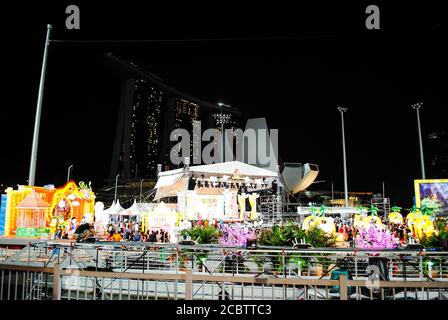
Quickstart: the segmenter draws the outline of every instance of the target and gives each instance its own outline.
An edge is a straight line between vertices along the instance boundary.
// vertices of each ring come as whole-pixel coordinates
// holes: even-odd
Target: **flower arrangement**
[[[255,232],[249,228],[243,225],[239,224],[220,224],[219,228],[221,235],[219,239],[219,244],[226,246],[246,247],[248,240],[257,238]]]
[[[366,228],[358,228],[359,233],[355,239],[356,247],[366,249],[393,249],[397,247],[397,240],[392,233],[384,228],[378,226],[370,222],[370,225]]]

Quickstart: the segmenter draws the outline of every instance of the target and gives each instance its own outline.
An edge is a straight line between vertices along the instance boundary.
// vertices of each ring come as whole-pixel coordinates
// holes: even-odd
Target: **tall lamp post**
[[[115,184],[115,191],[114,200],[116,204],[117,196],[117,191],[118,177],[121,175],[119,174],[116,175]]]
[[[230,108],[230,105],[225,104],[220,102],[218,102],[218,104],[221,108],[221,110],[220,114],[215,114],[214,116],[218,125],[221,125],[222,141],[222,162],[225,162],[225,152],[224,154],[225,146],[225,140],[224,129],[224,125],[227,124],[231,117],[231,115],[229,114],[223,114],[223,107],[227,107]]]
[[[48,51],[50,40],[50,32],[53,26],[49,24],[47,26],[47,32],[43,59],[41,73],[38,95],[37,107],[36,108],[35,122],[32,145],[30,164],[28,183],[29,186],[34,186],[35,182],[36,164],[37,158],[38,144],[40,124],[41,113],[43,97],[46,70]]]
[[[341,106],[337,108],[341,115],[342,130],[342,134],[343,154],[343,159],[344,179],[344,187],[345,203],[345,207],[348,207],[348,190],[347,175],[346,154],[345,140],[344,119],[344,114],[347,110],[347,108]]]
[[[73,168],[73,164],[71,164],[68,168],[67,178],[67,182],[71,181],[70,180],[70,176],[71,170]]]
[[[418,131],[419,137],[420,155],[421,165],[421,169],[422,179],[425,179],[425,173],[424,158],[423,149],[422,138],[420,120],[419,111],[423,104],[424,103],[419,102],[417,103],[412,105],[412,107],[415,111],[416,109],[417,117]]]
[[[142,202],[142,197],[143,183],[144,179],[141,179],[140,184],[140,202]]]

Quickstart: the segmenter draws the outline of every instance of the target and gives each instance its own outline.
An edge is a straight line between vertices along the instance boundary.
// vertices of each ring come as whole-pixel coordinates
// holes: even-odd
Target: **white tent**
[[[240,176],[244,176],[262,178],[272,177],[276,177],[279,175],[277,173],[272,171],[261,168],[241,162],[237,161],[233,161],[229,162],[217,163],[209,165],[203,165],[193,166],[189,168],[189,172],[204,174],[229,175],[233,175],[237,173]]]
[[[118,198],[116,203],[115,201],[110,205],[112,206],[102,212],[111,215],[116,215],[120,214],[121,211],[124,211],[124,209],[120,204],[120,202]]]
[[[120,212],[120,215],[127,216],[140,216],[142,212],[148,212],[152,207],[150,203],[138,203],[135,199],[131,207]]]
[[[177,192],[188,190],[188,179],[189,175],[198,177],[203,176],[208,178],[212,176],[226,177],[236,179],[261,179],[268,178],[271,180],[278,177],[278,174],[275,172],[237,161],[230,161],[232,162],[214,163],[216,164],[191,166],[187,168],[171,170],[159,173],[159,178],[155,187],[157,191],[154,201],[166,197],[177,196]]]
[[[120,215],[129,216],[136,216],[140,214],[140,211],[137,205],[137,203],[135,199],[132,205],[132,206],[124,210],[119,213]]]

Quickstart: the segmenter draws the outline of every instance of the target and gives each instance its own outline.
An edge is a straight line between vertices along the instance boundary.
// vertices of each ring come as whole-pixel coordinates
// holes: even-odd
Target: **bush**
[[[336,241],[336,237],[333,235],[328,235],[322,230],[316,227],[314,227],[306,231],[302,230],[299,226],[290,223],[283,225],[275,225],[271,228],[266,228],[261,230],[258,235],[257,242],[262,245],[279,246],[293,246],[293,241],[296,240],[300,242],[301,238],[306,240],[304,241],[314,247],[329,247],[334,245]]]
[[[199,226],[195,226],[191,228],[182,230],[180,234],[184,237],[190,236],[192,240],[196,241],[197,240],[199,244],[208,244],[217,243],[220,234],[219,230],[215,227],[211,225],[203,225]]]
[[[447,221],[441,218],[437,220],[436,219],[435,224],[436,233],[429,237],[423,236],[424,237],[420,240],[420,244],[427,248],[446,247],[448,238]]]
[[[291,223],[283,225],[274,225],[273,227],[261,229],[258,234],[257,241],[260,245],[279,246],[292,246],[294,239],[300,239],[304,237],[304,231],[299,227]]]
[[[314,227],[310,229],[305,233],[305,241],[312,246],[317,248],[322,247],[330,247],[334,245],[336,241],[336,236],[327,234],[322,230],[316,227]]]

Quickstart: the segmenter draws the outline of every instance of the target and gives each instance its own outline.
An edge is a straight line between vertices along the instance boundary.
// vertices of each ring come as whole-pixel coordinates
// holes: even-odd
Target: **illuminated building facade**
[[[144,79],[127,79],[123,84],[120,108],[109,180],[114,181],[116,174],[120,174],[120,181],[125,181],[157,178],[157,165],[162,164],[162,170],[169,170],[177,167],[170,162],[170,152],[177,143],[176,141],[170,141],[171,132],[175,129],[186,129],[190,135],[190,160],[193,165],[193,151],[201,152],[201,147],[195,144],[200,143],[201,137],[194,137],[195,132],[202,132],[208,128],[216,128],[221,130],[222,126],[219,122],[218,117],[221,113],[214,110],[210,111],[199,104],[187,99],[167,94],[157,86]],[[240,127],[235,115],[229,114],[229,118],[224,125],[224,129],[235,129]],[[201,131],[197,130],[197,121],[201,122]]]
[[[165,84],[162,79],[141,69],[134,64],[109,54],[108,57],[123,79],[116,131],[111,164],[109,173],[108,186],[103,189],[110,191],[110,186],[114,185],[118,173],[121,184],[144,179],[153,179],[157,177],[157,168],[160,163],[164,171],[173,168],[169,155],[172,147],[177,143],[170,141],[171,131],[182,128],[187,130],[193,138],[193,127],[196,121],[201,121],[201,133],[208,128],[216,126],[208,120],[213,119],[211,115],[222,110],[217,104],[206,102],[183,93]],[[190,153],[201,148],[193,148],[194,144],[202,139],[190,139]],[[237,108],[227,108],[228,112],[236,116],[242,115]],[[190,160],[194,157],[191,153]]]
[[[176,141],[170,141],[170,135],[172,130],[177,129],[186,129],[190,134],[190,158],[192,164],[193,154],[193,150],[200,150],[200,147],[196,145],[200,139],[195,138],[193,135],[197,125],[196,121],[201,121],[201,109],[199,105],[187,100],[180,98],[172,98],[168,101],[165,125],[164,142],[163,140],[164,150],[163,149],[164,157],[162,161],[163,166],[163,170],[168,170],[173,169],[170,159],[170,153],[172,149],[177,143]],[[205,129],[202,127],[201,131]]]
[[[151,177],[156,170],[159,159],[161,136],[161,111],[163,99],[163,92],[150,85],[143,79],[135,80],[133,97],[134,97],[131,116],[130,151],[129,160],[130,158],[130,178],[146,177]]]

